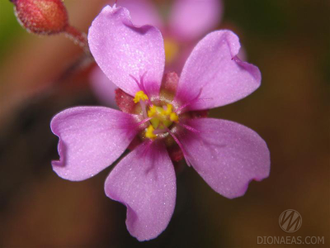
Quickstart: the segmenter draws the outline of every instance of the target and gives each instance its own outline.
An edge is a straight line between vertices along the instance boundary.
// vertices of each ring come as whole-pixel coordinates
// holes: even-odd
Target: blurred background
[[[76,68],[76,63],[82,55],[82,49],[61,35],[48,37],[29,34],[18,24],[13,11],[13,4],[6,0],[1,0],[0,5],[0,176],[0,247],[7,247],[262,247],[257,242],[257,236],[315,236],[324,237],[324,245],[313,246],[330,247],[330,150],[329,123],[330,51],[330,2],[326,0],[223,0],[223,16],[216,29],[227,28],[232,29],[239,35],[247,60],[260,68],[263,77],[262,85],[255,93],[236,103],[211,111],[209,116],[236,121],[253,129],[265,139],[271,152],[271,176],[261,182],[252,182],[245,196],[232,200],[227,199],[214,192],[193,169],[187,167],[177,175],[177,205],[172,219],[167,229],[157,239],[141,243],[129,235],[125,225],[126,210],[124,206],[107,198],[104,193],[103,184],[110,168],[84,182],[71,182],[61,179],[52,170],[50,161],[57,158],[57,137],[50,132],[49,124],[53,115],[67,107],[85,105],[103,105],[91,89],[89,78],[93,65]],[[85,32],[97,14],[108,1],[102,0],[65,0],[72,25]],[[295,209],[302,215],[302,227],[293,234],[284,233],[278,223],[279,216],[285,209]],[[163,5],[162,0],[156,0],[155,4]]]

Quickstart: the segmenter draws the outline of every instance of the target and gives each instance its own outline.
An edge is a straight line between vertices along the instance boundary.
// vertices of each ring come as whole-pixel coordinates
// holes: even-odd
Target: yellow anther
[[[147,95],[142,91],[138,91],[135,95],[134,100],[133,98],[134,103],[137,103],[141,101],[141,100],[144,101],[148,100],[149,99]]]
[[[155,139],[156,137],[156,135],[152,132],[154,131],[154,127],[151,125],[150,124],[146,131],[145,136],[150,139]]]
[[[172,113],[173,107],[171,104],[167,104],[167,108],[168,109],[164,110],[163,114],[168,115],[170,115]]]
[[[154,105],[150,107],[148,113],[148,117],[153,117],[156,113],[156,106]]]
[[[179,119],[177,114],[173,112],[170,114],[170,120],[174,122],[178,121],[178,119]]]

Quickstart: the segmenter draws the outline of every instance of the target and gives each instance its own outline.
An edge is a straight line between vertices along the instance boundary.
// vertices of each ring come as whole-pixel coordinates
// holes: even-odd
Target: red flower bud
[[[16,15],[21,25],[29,31],[36,34],[40,34],[47,35],[56,34],[64,31],[68,26],[68,15],[65,6],[61,0],[11,0],[15,7]]]

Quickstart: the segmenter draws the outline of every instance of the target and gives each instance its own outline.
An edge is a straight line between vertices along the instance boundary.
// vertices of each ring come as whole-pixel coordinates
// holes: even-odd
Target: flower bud
[[[21,25],[30,32],[37,34],[48,35],[60,33],[64,31],[68,26],[68,15],[65,6],[61,0],[10,0],[15,6],[15,13]]]

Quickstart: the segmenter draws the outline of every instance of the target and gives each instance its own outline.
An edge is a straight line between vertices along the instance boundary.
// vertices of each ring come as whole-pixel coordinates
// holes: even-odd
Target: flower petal
[[[131,22],[131,18],[127,9],[119,7],[120,8],[106,6],[94,20],[89,30],[88,38],[90,49],[98,65],[111,81],[127,93],[134,96],[137,91],[145,90],[147,94],[158,94],[163,74],[165,59],[163,38],[159,30],[151,26],[144,26],[140,28],[135,27]],[[143,83],[143,87],[139,86],[136,80]]]
[[[181,75],[175,100],[181,104],[189,104],[189,110],[209,109],[225,105],[236,101],[250,94],[260,86],[261,80],[261,75],[259,69],[255,66],[242,61],[236,57],[240,49],[240,45],[238,37],[230,31],[225,30],[221,31],[216,31],[209,34],[197,44],[188,59],[184,67]]]
[[[176,37],[180,37],[182,39],[189,40],[196,39],[210,31],[215,27],[216,27],[222,17],[223,11],[223,6],[222,1],[218,0],[175,0],[173,4],[169,19],[169,26],[171,31]]]
[[[135,136],[137,132],[133,116],[113,109],[102,107],[75,107],[63,111],[56,115],[51,122],[51,128],[53,133],[59,137],[58,151],[60,156],[60,161],[52,161],[53,169],[59,176],[65,179],[76,181],[84,180],[93,176],[114,162],[124,151]]]
[[[98,66],[96,66],[93,70],[90,75],[91,88],[99,100],[106,105],[113,108],[117,108],[118,110],[118,107],[115,100],[115,91],[117,88],[117,86],[111,82],[108,78]]]
[[[126,222],[127,228],[131,235],[135,237],[140,241],[152,239],[158,236],[167,226],[174,211],[176,195],[176,181],[174,168],[165,148],[162,143],[152,142],[146,141],[125,157],[113,170],[108,177],[105,183],[105,191],[107,196],[112,199],[120,202],[126,205],[127,209],[127,217]]]
[[[148,25],[156,26],[159,29],[161,29],[163,25],[161,17],[155,5],[149,0],[138,0],[140,1],[132,0],[120,0],[119,5],[126,8],[130,11],[133,23],[137,26]]]
[[[237,123],[228,121],[208,118],[190,119],[186,124],[201,132],[198,133],[187,130],[184,135],[178,136],[181,142],[190,162],[193,167],[202,177],[215,191],[228,198],[234,198],[244,195],[251,180],[255,180],[259,181],[269,176],[270,168],[270,156],[269,151],[265,142],[256,132],[244,126]]]

